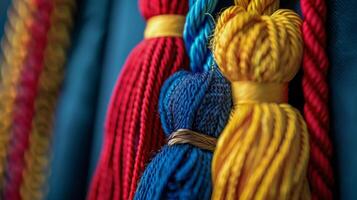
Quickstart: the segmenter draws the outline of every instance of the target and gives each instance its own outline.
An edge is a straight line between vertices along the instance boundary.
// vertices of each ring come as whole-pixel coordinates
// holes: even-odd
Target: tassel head
[[[299,69],[299,65],[301,61],[303,46],[300,30],[301,20],[298,15],[291,11],[287,10],[279,10],[275,12],[270,16],[266,15],[261,15],[255,11],[246,11],[242,6],[235,6],[226,10],[222,15],[219,20],[214,34],[213,47],[214,56],[219,67],[222,72],[231,82],[238,81],[269,82],[282,83],[289,82],[296,74]]]
[[[215,68],[214,70],[202,73],[192,73],[184,71],[177,73],[167,80],[162,89],[159,104],[160,116],[165,135],[168,136],[173,132],[179,129],[188,129],[216,137],[221,133],[228,119],[228,114],[231,108],[230,90],[226,80],[222,76]]]

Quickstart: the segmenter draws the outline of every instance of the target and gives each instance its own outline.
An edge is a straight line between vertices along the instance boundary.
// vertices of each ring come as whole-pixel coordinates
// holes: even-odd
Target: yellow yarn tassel
[[[212,173],[214,189],[212,199],[240,199],[244,200],[255,199],[259,200],[302,199],[310,199],[309,189],[306,174],[309,153],[308,132],[304,121],[298,110],[287,104],[287,85],[296,74],[300,65],[303,47],[300,30],[301,20],[297,14],[290,10],[278,9],[279,1],[273,0],[237,0],[235,5],[225,10],[219,18],[216,28],[213,41],[213,53],[219,67],[226,78],[232,82],[232,90],[234,106],[231,117],[225,129],[218,140],[213,159]]]

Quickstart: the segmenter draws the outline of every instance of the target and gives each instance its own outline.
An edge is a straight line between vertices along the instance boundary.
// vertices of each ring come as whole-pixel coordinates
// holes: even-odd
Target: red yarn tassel
[[[91,185],[89,196],[89,200],[100,199],[124,199],[122,200],[132,199],[140,176],[143,171],[146,164],[155,151],[156,151],[164,144],[164,139],[159,118],[157,111],[158,98],[160,89],[164,81],[172,74],[185,66],[188,66],[188,60],[186,56],[184,44],[181,37],[158,37],[156,38],[144,39],[129,55],[114,89],[108,111],[106,120],[104,144],[99,162],[94,176]],[[175,0],[139,0],[140,9],[146,20],[154,16],[160,15],[171,14],[185,15],[188,9],[187,1]]]
[[[310,135],[310,147],[309,178],[312,200],[320,199],[329,200],[333,199],[334,187],[334,181],[333,170],[331,162],[332,156],[332,144],[329,135],[329,124],[328,91],[327,74],[329,65],[327,55],[325,51],[326,47],[326,36],[325,23],[327,10],[325,0],[301,0],[301,7],[304,18],[302,29],[305,46],[305,50],[303,60],[303,68],[304,72],[303,79],[303,91],[305,99],[304,114]]]

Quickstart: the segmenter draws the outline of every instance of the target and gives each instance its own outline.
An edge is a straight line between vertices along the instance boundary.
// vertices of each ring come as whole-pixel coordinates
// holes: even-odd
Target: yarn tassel
[[[139,0],[139,6],[142,14],[147,21],[147,26],[145,32],[145,38],[131,53],[127,59],[113,92],[108,110],[105,127],[105,135],[103,147],[100,159],[94,176],[92,181],[89,195],[89,199],[124,199],[122,200],[132,199],[136,188],[139,177],[141,176],[145,166],[152,154],[162,146],[164,139],[159,118],[156,111],[158,102],[159,91],[164,81],[175,72],[187,65],[188,61],[185,50],[182,38],[182,33],[185,16],[188,9],[188,5],[187,1],[175,0]]]
[[[23,58],[18,65],[21,65],[16,81],[12,86],[16,92],[12,106],[12,116],[9,128],[6,130],[11,138],[8,147],[7,161],[5,170],[6,176],[2,193],[2,198],[11,200],[22,199],[43,199],[45,194],[45,185],[48,172],[49,154],[51,138],[51,126],[55,103],[60,84],[62,81],[62,73],[66,58],[65,53],[69,45],[70,31],[72,24],[72,13],[75,3],[70,0],[39,1],[25,0],[19,0],[14,3],[14,7],[20,17],[18,23],[26,27],[26,46],[23,50]],[[11,69],[2,74],[3,77],[10,76]],[[9,45],[5,47],[10,49],[14,46]],[[27,18],[21,18],[25,13]],[[5,67],[13,67],[9,65]],[[5,92],[7,88],[3,88]]]
[[[214,25],[207,13],[214,13],[218,0],[191,0],[190,5],[189,12],[186,18],[184,37],[186,48],[189,53],[191,70],[194,72],[182,71],[175,74],[166,81],[161,91],[159,104],[159,108],[162,125],[168,142],[153,159],[149,164],[142,176],[134,198],[138,200],[145,199],[210,199],[212,190],[211,177],[211,168],[212,152],[215,147],[215,141],[223,129],[228,119],[232,103],[231,102],[230,86],[220,73],[216,67],[211,54],[208,48],[210,36],[214,27]]]
[[[287,94],[288,82],[296,75],[301,61],[303,46],[300,29],[301,20],[297,14],[290,10],[278,9],[279,1],[273,0],[262,1],[258,0],[236,0],[235,5],[225,10],[218,20],[213,39],[213,53],[217,63],[223,74],[232,84],[232,94],[234,106],[230,120],[219,138],[216,150],[213,157],[212,172],[214,189],[212,199],[310,199],[309,187],[307,180],[307,167],[309,156],[309,145],[307,128],[303,119],[299,112],[287,103]]]
[[[301,0],[301,8],[304,18],[302,28],[303,37],[305,45],[305,50],[303,56],[303,90],[305,102],[304,107],[304,115],[310,135],[310,144],[311,148],[310,155],[310,160],[308,170],[312,199],[317,200],[317,199],[332,200],[334,197],[334,177],[332,164],[333,148],[329,133],[330,120],[328,104],[329,94],[329,89],[327,80],[327,76],[329,65],[328,57],[325,51],[326,47],[326,30],[325,26],[327,10],[326,2],[323,0]]]

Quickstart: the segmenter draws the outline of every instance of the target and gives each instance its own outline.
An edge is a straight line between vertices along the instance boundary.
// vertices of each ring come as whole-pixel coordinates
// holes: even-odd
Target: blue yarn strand
[[[209,40],[212,34],[214,27],[214,22],[210,16],[214,11],[219,0],[190,0],[189,3],[190,8],[186,17],[186,20],[184,28],[183,37],[185,44],[190,60],[191,72],[198,72],[207,71],[212,68],[213,62],[212,55],[209,49]]]
[[[184,71],[177,72],[166,81],[161,90],[159,101],[159,111],[162,125],[166,138],[172,133],[179,129],[188,129],[215,137],[217,138],[224,128],[228,119],[232,104],[230,86],[221,74],[216,66],[211,53],[208,48],[210,38],[214,25],[210,17],[207,13],[213,13],[217,4],[217,0],[189,0],[190,9],[187,16],[184,31],[184,40],[190,59],[192,72]],[[212,190],[211,175],[211,168],[212,152],[204,150],[189,144],[178,144],[170,146],[165,145],[156,155],[148,165],[141,178],[134,199],[138,200],[149,199],[155,200],[164,199],[183,199],[187,200],[206,199],[210,199]]]

